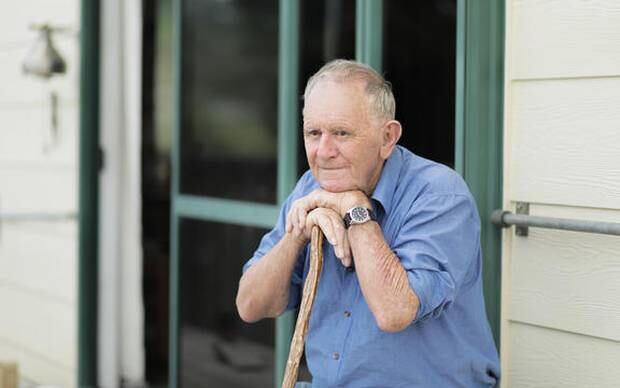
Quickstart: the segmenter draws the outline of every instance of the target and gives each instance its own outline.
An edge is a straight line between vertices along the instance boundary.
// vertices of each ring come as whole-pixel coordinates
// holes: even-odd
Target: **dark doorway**
[[[455,111],[456,31],[456,0],[428,0],[422,1],[390,0],[384,2],[384,47],[383,70],[386,77],[392,84],[396,100],[396,118],[403,124],[403,135],[399,143],[420,156],[454,167]]]
[[[155,387],[166,387],[168,378],[169,266],[170,238],[170,137],[172,125],[171,78],[171,32],[170,28],[171,14],[171,1],[143,0],[142,106],[142,218],[144,319],[145,377],[149,385]]]

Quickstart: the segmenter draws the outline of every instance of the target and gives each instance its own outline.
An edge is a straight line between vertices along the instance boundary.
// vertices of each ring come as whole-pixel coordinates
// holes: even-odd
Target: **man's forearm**
[[[236,300],[237,309],[241,318],[247,322],[254,322],[267,317],[276,317],[284,311],[288,302],[291,277],[299,254],[305,243],[302,238],[294,236],[288,232],[283,237],[265,256],[246,271],[241,278]]]
[[[364,224],[351,226],[348,231],[348,235],[355,262],[356,270],[362,292],[368,305],[381,329],[390,332],[395,332],[403,330],[415,319],[419,305],[419,301],[409,283],[406,272],[399,260],[386,243],[379,225],[375,222],[368,222]]]
[[[346,236],[354,258],[357,274],[364,297],[380,328],[385,331],[394,332],[403,330],[415,319],[420,301],[409,284],[406,272],[397,256],[393,252],[385,241],[380,227],[377,222],[372,221],[359,225],[352,225],[349,229]],[[358,190],[340,193],[332,193],[322,190],[317,190],[304,200],[302,204],[306,210],[315,206],[331,208],[343,217],[346,212],[353,207],[359,206],[368,208],[372,207],[371,201],[366,194]]]

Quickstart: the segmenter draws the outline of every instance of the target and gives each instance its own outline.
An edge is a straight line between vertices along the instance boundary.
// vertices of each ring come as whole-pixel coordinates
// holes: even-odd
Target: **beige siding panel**
[[[0,311],[2,311],[2,319],[0,319],[0,342],[12,343],[42,358],[46,358],[58,365],[69,368],[75,368],[77,340],[77,330],[76,325],[77,319],[75,307],[60,303],[55,300],[0,282]]]
[[[29,44],[34,35],[29,28],[29,24],[37,24],[48,22],[52,24],[61,26],[74,25],[79,22],[79,2],[75,0],[21,0],[17,2],[12,2],[10,12],[0,12],[0,42],[5,44],[9,43],[18,44]]]
[[[5,360],[12,360],[18,362],[20,376],[26,378],[31,381],[36,381],[49,387],[70,388],[75,386],[75,373],[73,369],[66,367],[46,358],[41,355],[33,353],[12,341],[0,338],[0,359]]]
[[[500,364],[502,376],[500,383],[500,388],[506,388],[508,379],[506,377],[511,360],[510,356],[512,352],[510,339],[513,335],[510,331],[510,323],[509,318],[511,314],[512,290],[512,256],[511,242],[514,237],[511,229],[504,229],[502,233],[502,263],[501,267],[502,273],[501,285],[500,328],[500,344],[499,348]]]
[[[52,222],[34,224],[34,222],[6,223],[2,225],[0,240],[0,281],[38,294],[43,298],[51,298],[71,306],[76,303],[77,279],[77,241],[76,222],[72,221]]]
[[[52,168],[42,169],[39,165],[27,166],[14,166],[8,167],[0,165],[0,211],[5,212],[58,212],[75,211],[77,207],[77,178],[75,168]]]
[[[48,99],[49,89],[45,82],[35,77],[24,76],[22,69],[22,61],[26,57],[28,50],[25,46],[18,49],[4,50],[0,51],[0,69],[4,74],[0,79],[5,85],[0,90],[0,109],[2,109],[0,116],[3,120],[3,126],[7,125],[4,111],[14,109],[26,105],[34,106],[41,105]],[[35,34],[33,33],[31,37],[34,41]],[[55,84],[57,80],[52,80]]]
[[[26,105],[39,105],[48,103],[50,92],[55,91],[61,99],[76,104],[78,100],[79,56],[79,42],[76,35],[54,35],[53,40],[58,51],[67,64],[67,70],[65,74],[52,76],[48,81],[32,75],[24,75],[21,64],[27,55],[30,45],[36,40],[37,34],[33,32],[28,34],[26,47],[20,47],[2,50],[3,42],[0,42],[0,69],[3,73],[0,77],[3,84],[0,90],[0,109],[9,109]],[[12,43],[3,43],[7,46]],[[5,30],[0,27],[0,31]]]
[[[35,212],[64,212],[77,210],[77,141],[79,66],[79,3],[75,0],[22,0],[10,3],[10,11],[5,7],[0,16],[0,213]],[[0,227],[0,359],[18,360],[21,375],[41,385],[68,388],[75,387],[77,352],[77,306],[76,221],[62,222],[1,222]],[[22,63],[40,33],[29,28],[31,24],[49,23],[68,30],[53,34],[54,44],[67,63],[67,73],[45,80],[23,74]],[[52,145],[50,98],[52,91],[58,95],[59,143]]]
[[[60,110],[59,115],[61,130],[66,137],[74,136],[77,119],[78,88],[79,82],[79,4],[74,0],[23,0],[11,4],[11,12],[0,12],[0,19],[0,106],[0,157],[7,160],[21,152],[28,153],[33,146],[40,150],[44,142],[35,141],[24,147],[21,141],[35,133],[49,128],[50,114],[50,92],[54,91],[59,95]],[[55,45],[67,63],[67,74],[45,80],[30,76],[23,76],[22,63],[28,51],[37,39],[38,32],[29,29],[30,24],[40,24],[44,21],[69,30],[54,34]],[[27,132],[26,136],[21,136],[17,131]],[[14,161],[21,161],[24,156],[18,156]]]
[[[62,100],[57,113],[58,124],[56,137],[53,133],[53,128],[51,122],[51,109],[49,104],[29,107],[26,106],[8,110],[3,110],[0,106],[0,169],[4,166],[12,166],[24,164],[31,166],[35,164],[42,170],[48,167],[65,166],[75,166],[77,157],[77,110],[75,106],[63,106]]]
[[[63,97],[76,101],[78,93],[77,87],[79,76],[79,2],[72,0],[22,0],[11,3],[10,12],[0,12],[0,80],[3,84],[0,88],[0,108],[9,104],[39,101],[48,97],[46,91],[55,90]],[[34,77],[23,77],[22,63],[28,52],[38,37],[38,32],[29,29],[30,24],[48,23],[54,26],[68,29],[67,31],[55,33],[53,37],[55,46],[67,63],[67,74],[44,81]]]
[[[509,319],[620,341],[620,244],[618,237],[534,228],[530,228],[528,237],[513,237],[511,270],[512,276],[511,306]],[[607,221],[620,219],[620,211],[603,212],[599,210],[559,208],[532,206],[529,213],[534,215]]]
[[[620,209],[620,108],[620,78],[590,79],[514,82],[511,87],[511,117],[508,123],[510,144],[508,171],[506,175],[508,195],[510,200],[615,209]]]
[[[507,58],[511,63],[511,79],[538,78],[580,77],[620,75],[620,9],[620,2],[616,0],[515,0],[508,3],[511,8],[511,33],[507,35],[510,40],[511,51]]]
[[[515,323],[511,323],[510,328],[512,335],[510,336],[511,354],[509,369],[504,371],[504,379],[508,380],[507,386],[511,388],[582,388],[586,387],[609,388],[617,388],[620,380],[620,369],[617,364],[620,359],[620,343],[601,339]]]

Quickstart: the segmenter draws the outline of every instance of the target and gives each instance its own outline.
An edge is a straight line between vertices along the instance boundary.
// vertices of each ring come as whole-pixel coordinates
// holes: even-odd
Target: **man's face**
[[[332,192],[340,192],[354,190],[361,190],[367,194],[371,194],[379,178],[385,158],[381,155],[382,139],[381,123],[374,119],[369,109],[368,99],[364,90],[365,84],[360,81],[348,81],[340,82],[328,80],[320,80],[314,87],[306,100],[303,113],[304,119],[304,140],[307,157],[313,175],[323,189]]]

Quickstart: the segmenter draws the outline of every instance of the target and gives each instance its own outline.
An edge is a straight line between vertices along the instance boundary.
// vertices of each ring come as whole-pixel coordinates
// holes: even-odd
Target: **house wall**
[[[57,213],[77,212],[77,156],[79,37],[79,4],[77,0],[23,0],[13,3],[0,14],[0,213],[30,213],[34,212]],[[75,386],[77,335],[77,224],[74,218],[63,221],[0,221],[0,360],[18,360],[21,376],[38,383],[63,387]],[[68,29],[54,36],[56,47],[67,62],[68,73],[47,81],[24,75],[21,68],[23,60],[38,34],[29,28],[30,24],[45,22]],[[50,94],[53,90],[58,96],[58,137],[52,135]]]
[[[620,3],[614,0],[506,0],[506,51],[504,179],[504,208],[514,211],[518,201],[530,203],[530,215],[620,222],[620,27]],[[620,237],[530,228],[528,237],[517,237],[512,227],[503,233],[503,250],[501,351],[504,387],[616,387],[620,378],[620,281]]]

